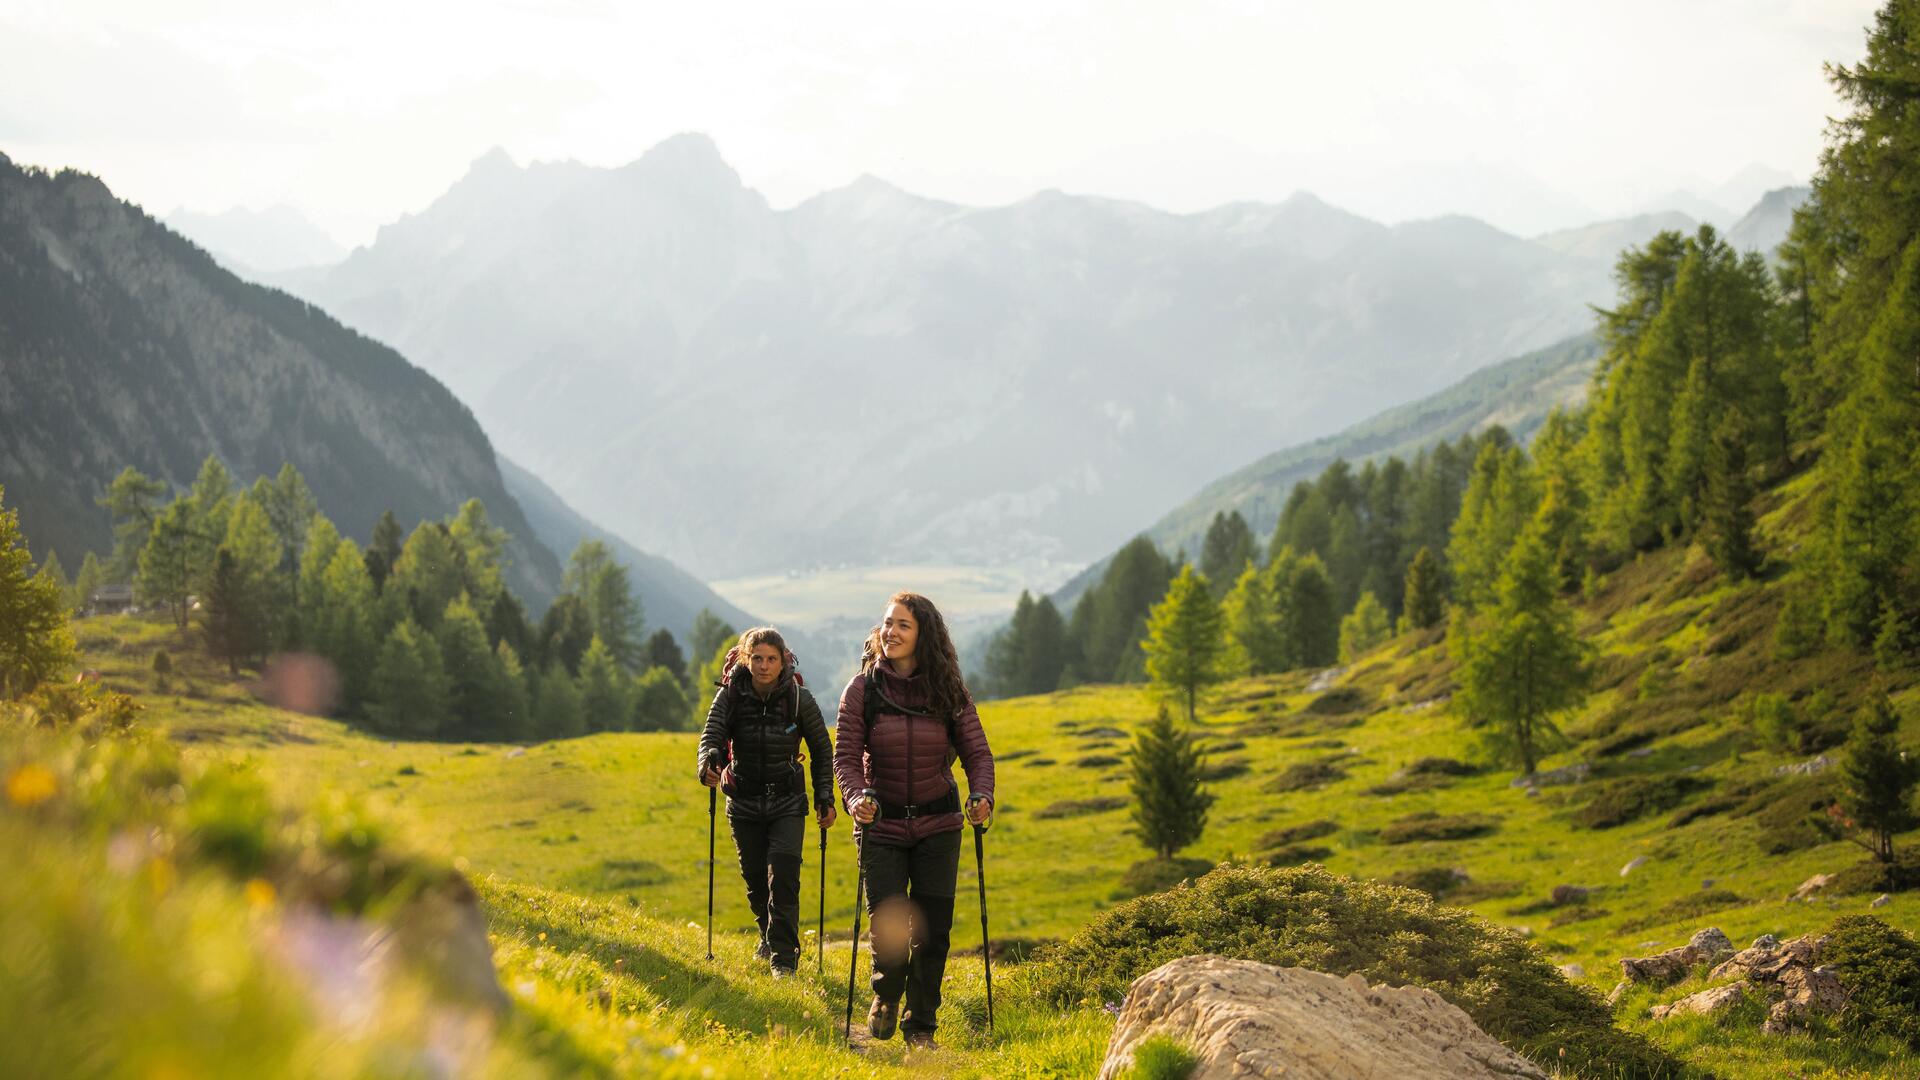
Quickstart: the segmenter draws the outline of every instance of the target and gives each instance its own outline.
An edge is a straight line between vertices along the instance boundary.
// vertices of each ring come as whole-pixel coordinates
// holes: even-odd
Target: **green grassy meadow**
[[[1351,877],[1430,881],[1458,870],[1444,899],[1525,934],[1554,963],[1581,965],[1575,979],[1604,994],[1618,978],[1618,958],[1674,946],[1703,926],[1719,926],[1739,945],[1764,932],[1787,938],[1868,910],[1896,926],[1920,932],[1920,897],[1906,892],[1871,910],[1872,893],[1785,899],[1808,876],[1844,870],[1863,856],[1852,843],[1793,833],[1793,820],[1766,812],[1796,791],[1776,770],[1812,756],[1761,751],[1736,706],[1748,692],[1826,693],[1829,732],[1868,686],[1870,666],[1857,656],[1824,652],[1789,663],[1774,659],[1773,624],[1791,578],[1726,587],[1690,552],[1669,549],[1606,576],[1584,604],[1585,631],[1596,649],[1596,693],[1564,726],[1571,738],[1542,768],[1587,763],[1590,780],[1528,792],[1506,767],[1400,776],[1425,757],[1476,763],[1474,736],[1445,705],[1450,667],[1439,631],[1400,637],[1312,690],[1308,672],[1228,683],[1208,694],[1197,721],[1218,797],[1203,840],[1182,854],[1203,860],[1315,861]],[[216,669],[169,625],[125,617],[76,623],[85,663],[144,703],[143,721],[182,745],[188,760],[249,762],[281,799],[302,803],[332,791],[365,799],[423,851],[469,873],[487,902],[503,982],[518,1002],[527,1040],[588,1072],[649,1074],[670,1063],[723,1058],[754,1074],[886,1074],[902,1063],[897,1041],[854,1056],[833,1046],[828,1030],[844,1005],[855,858],[844,819],[830,831],[826,859],[827,970],[777,985],[751,963],[750,922],[724,821],[717,827],[716,962],[704,960],[708,793],[692,779],[693,733],[610,734],[530,746],[387,741],[337,722],[273,708]],[[1067,937],[1097,912],[1127,898],[1126,874],[1146,854],[1130,835],[1127,810],[1089,801],[1125,797],[1130,735],[1159,705],[1145,687],[1090,687],[981,706],[999,764],[999,811],[986,843],[994,938],[1023,944]],[[911,1068],[949,1075],[1086,1075],[1097,1067],[1112,1021],[1096,1007],[1062,1016],[1023,999],[1019,964],[996,965],[997,1033],[991,1041],[969,1021],[985,1013],[973,860],[963,855],[943,1050]],[[1694,1065],[1722,1076],[1920,1075],[1920,1060],[1893,1042],[1832,1033],[1778,1038],[1708,1020],[1648,1022],[1645,1008],[1698,987],[1628,994],[1615,1016]],[[1806,493],[1791,486],[1774,494],[1765,534],[1791,533]],[[808,848],[801,907],[810,932],[818,910],[819,848]],[[1592,828],[1595,800],[1610,793],[1627,799],[1622,823]],[[1892,685],[1919,747],[1920,686]],[[162,681],[150,669],[155,648],[172,652],[176,672]],[[1586,889],[1584,902],[1551,904],[1557,885]],[[1405,839],[1435,826],[1459,826],[1457,839]]]

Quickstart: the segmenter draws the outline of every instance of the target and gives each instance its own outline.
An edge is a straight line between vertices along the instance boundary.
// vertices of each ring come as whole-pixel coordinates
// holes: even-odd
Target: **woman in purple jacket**
[[[953,918],[964,810],[950,767],[957,757],[969,780],[963,820],[984,825],[994,804],[994,765],[988,741],[962,677],[950,635],[937,609],[926,597],[904,591],[891,597],[881,624],[873,629],[864,646],[861,668],[840,699],[833,763],[863,852],[862,866],[872,924],[873,970],[869,1030],[876,1039],[889,1039],[898,1025],[910,1046],[932,1047]]]

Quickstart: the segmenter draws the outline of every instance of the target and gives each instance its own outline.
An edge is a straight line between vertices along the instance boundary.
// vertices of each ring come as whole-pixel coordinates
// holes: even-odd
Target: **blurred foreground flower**
[[[36,806],[51,799],[57,792],[57,779],[51,770],[36,763],[29,763],[13,770],[8,776],[6,783],[7,798],[13,805],[25,808]]]

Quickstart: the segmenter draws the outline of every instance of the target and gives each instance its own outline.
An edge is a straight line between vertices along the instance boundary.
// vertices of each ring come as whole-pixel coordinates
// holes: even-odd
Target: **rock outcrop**
[[[1692,1013],[1712,1015],[1736,1003],[1749,991],[1765,993],[1773,1002],[1761,1031],[1772,1034],[1785,1034],[1803,1029],[1807,1015],[1834,1015],[1845,1009],[1848,995],[1836,973],[1819,964],[1828,940],[1826,936],[1810,934],[1782,943],[1771,935],[1761,935],[1751,946],[1728,957],[1708,974],[1709,980],[1736,979],[1733,983],[1705,990],[1651,1010],[1653,1019]],[[1695,935],[1696,943],[1707,933],[1720,934],[1716,929]]]
[[[1126,997],[1099,1076],[1104,1080],[1115,1080],[1132,1067],[1134,1047],[1155,1035],[1170,1036],[1190,1048],[1199,1059],[1194,1078],[1285,1078],[1289,1080],[1349,1080],[1385,1076],[1443,1076],[1457,1078],[1544,1078],[1549,1074],[1484,1033],[1465,1012],[1424,988],[1370,987],[1359,973],[1343,978],[1314,971],[1211,956],[1190,956],[1174,960],[1135,980]]]

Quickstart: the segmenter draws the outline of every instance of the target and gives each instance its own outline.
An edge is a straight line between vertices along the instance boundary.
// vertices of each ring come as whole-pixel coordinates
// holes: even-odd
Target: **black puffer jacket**
[[[711,760],[724,766],[721,789],[728,797],[727,815],[746,821],[762,821],[807,814],[809,803],[800,747],[803,738],[811,758],[814,808],[833,805],[832,749],[822,714],[811,693],[793,680],[791,672],[784,672],[778,685],[764,698],[754,691],[748,669],[737,665],[713,699],[699,746],[697,770]]]

